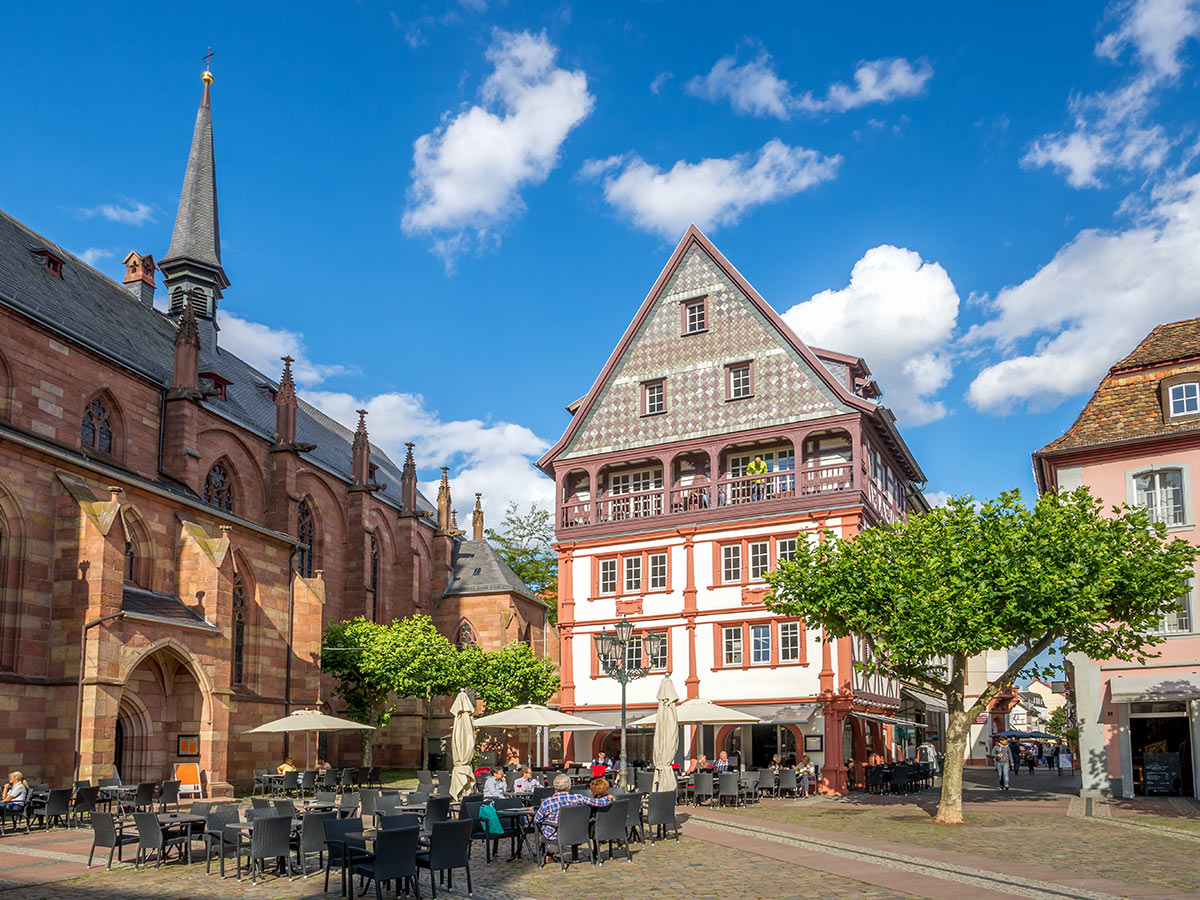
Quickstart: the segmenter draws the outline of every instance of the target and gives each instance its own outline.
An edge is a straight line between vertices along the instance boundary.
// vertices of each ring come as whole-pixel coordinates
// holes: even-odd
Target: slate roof
[[[221,268],[219,229],[211,112],[208,100],[209,92],[206,83],[201,105],[199,109],[170,247],[160,264],[176,259],[192,259],[217,269]]]
[[[123,592],[121,609],[124,612],[187,625],[204,627],[215,629],[213,625],[184,604],[178,597],[170,594],[126,586]]]
[[[514,593],[546,607],[546,602],[534,594],[504,561],[487,541],[464,540],[456,543],[452,555],[452,572],[444,596],[486,593]]]
[[[1200,418],[1192,417],[1177,419],[1164,418],[1160,386],[1163,378],[1190,372],[1200,373],[1200,318],[1158,325],[1130,354],[1110,369],[1072,426],[1060,437],[1035,453],[1035,457],[1057,451],[1073,450],[1163,436],[1200,432]]]
[[[63,336],[139,374],[164,389],[170,385],[176,323],[164,313],[139,301],[131,292],[60,247],[0,210],[0,302]],[[216,346],[212,323],[202,318],[199,371],[215,373],[230,381],[224,401],[213,397],[204,403],[207,409],[270,442],[274,437],[276,412],[272,392],[279,384],[236,356]],[[300,399],[297,414],[297,441],[317,444],[317,449],[301,456],[351,483],[353,432]],[[371,462],[378,466],[376,480],[389,486],[388,491],[374,494],[380,501],[399,508],[401,469],[379,447],[372,445]],[[61,279],[46,271],[33,248],[45,248],[65,261]],[[436,508],[418,492],[418,507],[424,511]]]

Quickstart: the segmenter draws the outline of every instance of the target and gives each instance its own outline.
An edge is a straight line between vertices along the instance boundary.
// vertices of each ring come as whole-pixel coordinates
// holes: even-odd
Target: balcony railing
[[[849,462],[836,465],[722,478],[716,484],[654,490],[603,496],[595,502],[576,502],[561,505],[560,527],[567,528],[703,511],[721,507],[779,501],[798,497],[853,489],[853,467]]]

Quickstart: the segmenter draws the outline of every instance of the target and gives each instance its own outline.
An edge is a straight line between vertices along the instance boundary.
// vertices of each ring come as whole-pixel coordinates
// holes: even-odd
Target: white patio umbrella
[[[459,801],[469,792],[475,781],[472,765],[475,748],[475,733],[473,721],[474,706],[465,690],[460,690],[451,708],[454,719],[451,741],[452,767],[450,793],[455,801]]]
[[[537,704],[523,704],[512,708],[479,718],[475,722],[476,727],[518,728],[525,727],[534,729],[551,728],[561,726],[583,728],[601,727],[600,723],[581,717],[568,714]]]
[[[289,715],[257,726],[242,733],[247,734],[262,734],[308,732],[369,731],[377,730],[372,726],[333,716],[311,709],[293,710]],[[307,768],[309,747],[305,741]]]
[[[677,781],[672,764],[678,750],[679,740],[679,725],[676,711],[678,700],[678,695],[669,676],[664,676],[657,694],[659,703],[656,716],[653,746],[653,759],[655,768],[654,783],[654,791],[675,791]]]
[[[728,707],[724,707],[706,700],[697,698],[679,703],[676,708],[678,724],[683,725],[727,724],[750,724],[760,722],[759,718]],[[656,723],[658,712],[629,723],[636,726],[650,726]]]

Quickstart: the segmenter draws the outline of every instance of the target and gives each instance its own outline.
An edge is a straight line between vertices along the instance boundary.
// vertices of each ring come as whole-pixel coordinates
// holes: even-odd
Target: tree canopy
[[[961,822],[961,771],[970,720],[1022,671],[1045,676],[1062,665],[1034,662],[1053,645],[1063,655],[1077,651],[1093,659],[1145,659],[1160,638],[1153,634],[1162,618],[1184,592],[1194,572],[1195,548],[1180,539],[1167,541],[1164,526],[1150,523],[1144,510],[1121,507],[1104,516],[1100,502],[1083,488],[1067,494],[1046,493],[1028,508],[1015,490],[977,505],[970,497],[954,497],[944,506],[890,525],[868,529],[850,541],[825,534],[820,541],[799,541],[795,558],[767,576],[772,588],[766,604],[775,611],[801,618],[810,627],[824,629],[830,639],[862,634],[872,652],[861,668],[909,682],[948,699],[947,764],[938,821]],[[966,660],[983,651],[1018,648],[1007,671],[967,709],[964,703]]]
[[[554,539],[554,523],[551,512],[532,503],[527,513],[522,514],[514,501],[508,506],[500,530],[487,529],[484,534],[505,562],[530,590],[549,603],[548,619],[551,624],[557,624],[557,593],[558,587],[557,556],[552,547]]]

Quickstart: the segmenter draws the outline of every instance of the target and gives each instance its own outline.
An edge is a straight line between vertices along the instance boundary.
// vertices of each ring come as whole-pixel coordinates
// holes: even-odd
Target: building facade
[[[171,245],[164,257],[129,253],[122,286],[11,217],[0,212],[0,711],[0,765],[52,783],[119,773],[126,782],[169,778],[174,763],[199,763],[206,793],[219,795],[251,782],[253,768],[275,763],[285,750],[282,737],[242,736],[243,731],[302,706],[340,710],[319,670],[323,629],[330,621],[361,615],[381,621],[426,612],[450,638],[495,646],[517,639],[545,648],[545,604],[528,591],[487,545],[477,498],[473,542],[457,526],[445,470],[436,505],[419,493],[413,447],[400,467],[369,442],[364,409],[355,431],[343,427],[298,397],[286,357],[276,378],[260,372],[219,345],[215,313],[230,282],[221,263],[210,96],[211,75],[206,74]],[[377,762],[416,764],[423,710],[414,703],[377,740]],[[327,751],[334,762],[356,763],[361,742],[329,736]],[[159,276],[166,293],[166,312],[154,307]]]
[[[901,692],[895,682],[860,676],[852,664],[866,650],[860,640],[824,641],[800,622],[767,610],[763,576],[824,528],[843,538],[925,506],[917,486],[924,480],[861,358],[805,346],[703,234],[693,227],[684,236],[586,397],[567,407],[573,417],[563,437],[538,463],[556,484],[563,709],[615,725],[619,720],[619,690],[601,671],[592,636],[627,616],[639,634],[666,633],[665,649],[657,660],[633,649],[653,674],[629,686],[630,708],[653,709],[660,673],[671,673],[681,697],[703,699],[751,712],[761,725],[697,728],[685,753],[730,751],[748,765],[766,764],[776,751],[787,757],[807,753],[822,766],[823,788],[839,792],[847,785],[847,761],[865,762],[891,754]],[[565,757],[583,759],[618,746],[616,730],[568,735]],[[649,758],[648,740],[633,741],[630,758]]]
[[[1085,484],[1106,506],[1124,504],[1145,507],[1153,520],[1166,524],[1169,535],[1197,543],[1196,518],[1200,495],[1190,475],[1194,464],[1200,472],[1200,318],[1157,326],[1131,354],[1110,369],[1073,425],[1064,435],[1032,455],[1039,490],[1069,490]],[[1157,629],[1164,641],[1154,649],[1157,655],[1143,666],[1118,660],[1092,661],[1076,654],[1069,659],[1073,669],[1072,690],[1078,726],[1083,789],[1120,797],[1171,792],[1198,797],[1196,773],[1200,763],[1200,634],[1195,589],[1183,596]]]

